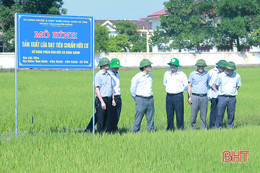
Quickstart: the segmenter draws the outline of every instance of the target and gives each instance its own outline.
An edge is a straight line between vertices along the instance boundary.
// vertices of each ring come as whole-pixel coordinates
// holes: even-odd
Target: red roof
[[[148,17],[141,18],[141,20],[151,19],[155,18],[159,18],[161,14],[162,15],[166,16],[170,14],[168,13],[166,13],[167,8],[163,9],[154,13],[147,16]]]

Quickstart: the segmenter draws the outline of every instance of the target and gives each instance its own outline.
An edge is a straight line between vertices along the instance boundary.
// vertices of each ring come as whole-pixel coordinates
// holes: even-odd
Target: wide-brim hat
[[[111,58],[110,68],[121,68],[122,66],[121,67],[119,59],[115,58],[113,58],[112,60]]]
[[[140,63],[139,69],[140,68],[151,65],[153,63],[151,61],[147,59],[143,59]]]
[[[206,60],[200,59],[196,62],[195,66],[198,66],[207,67],[207,65],[205,61]]]
[[[232,61],[231,61],[227,62],[226,70],[227,69],[236,70],[236,66],[234,62]]]
[[[169,61],[168,65],[172,65],[170,64],[175,65],[181,67],[179,63],[179,60],[176,58],[172,58],[170,62]]]
[[[110,62],[108,58],[104,57],[103,59],[102,57],[99,61],[98,67],[100,67],[105,65],[110,64]]]
[[[227,61],[223,60],[221,60],[217,62],[216,65],[220,67],[226,68],[227,64]]]

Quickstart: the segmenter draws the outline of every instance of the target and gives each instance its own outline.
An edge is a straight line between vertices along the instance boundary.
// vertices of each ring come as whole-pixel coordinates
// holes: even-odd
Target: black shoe
[[[92,129],[87,129],[87,128],[83,131],[86,133],[91,133],[92,131]]]

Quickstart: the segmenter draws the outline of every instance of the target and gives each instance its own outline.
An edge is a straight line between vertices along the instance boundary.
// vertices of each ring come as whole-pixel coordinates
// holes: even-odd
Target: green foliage
[[[26,13],[47,14],[66,14],[67,10],[63,8],[62,9],[63,1],[64,0],[47,0],[43,1],[35,0],[19,1],[19,2],[11,0],[3,0],[2,3],[0,1],[0,22],[2,26],[0,30],[3,34],[2,36],[4,40],[5,51],[12,52],[15,50],[15,41],[14,37],[15,33],[14,24],[14,14],[17,13]]]
[[[216,14],[221,17],[220,21],[215,31],[217,33],[215,38],[216,44],[229,45],[236,44],[239,51],[243,46],[249,46],[256,45],[259,43],[253,39],[252,34],[255,31],[260,27],[260,4],[258,0],[220,0],[216,5]]]
[[[23,7],[25,11],[29,13],[42,14],[56,14],[58,15],[65,14],[63,9],[62,6],[64,4],[63,0],[46,0],[42,1],[36,0],[28,0],[23,3]]]
[[[130,52],[146,52],[146,45],[147,47],[146,42],[146,37],[140,36],[138,34],[138,40],[134,42],[132,48],[131,47]]]
[[[146,51],[146,38],[139,35],[137,31],[137,25],[134,23],[128,20],[123,20],[115,23],[116,28],[116,32],[120,34],[117,35],[120,35],[119,38],[116,38],[111,40],[112,42],[110,48],[111,48],[110,51],[113,52],[118,51],[122,52],[122,48],[125,52],[129,50],[131,52],[142,52]],[[125,43],[126,39],[126,35],[128,39],[128,43],[127,44]],[[114,42],[120,42],[115,44]],[[121,49],[116,47],[121,47]],[[123,38],[121,35],[124,35]]]
[[[122,20],[120,21],[114,23],[114,24],[116,27],[116,32],[118,32],[120,34],[124,34],[128,35],[129,39],[130,42],[134,42],[138,40],[137,25],[128,20]]]
[[[203,16],[202,9],[206,9],[210,10],[209,6],[210,6],[209,2],[202,2],[202,1],[198,4],[193,2],[193,0],[187,0],[183,1],[175,0],[171,0],[164,3],[165,6],[169,15],[165,16],[161,16],[161,27],[154,32],[154,36],[151,38],[153,45],[159,45],[159,47],[164,46],[163,50],[168,50],[177,49],[179,50],[184,49],[193,50],[198,46],[202,44],[208,45],[210,38],[210,32],[212,27],[212,23],[210,21],[209,23],[205,22],[205,17]]]
[[[14,36],[15,32],[14,23],[14,19],[15,13],[20,13],[24,12],[21,5],[18,4],[20,3],[16,3],[12,4],[7,5],[9,6],[4,6],[2,3],[0,6],[0,32],[2,32],[1,38],[2,37],[4,41],[4,50],[8,52],[13,52],[15,49],[15,40]]]
[[[109,51],[112,52],[127,52],[128,49],[129,51],[129,39],[128,35],[124,34],[119,34],[114,37],[110,37],[109,47]]]
[[[222,1],[204,0],[195,2],[192,0],[178,1],[180,0],[170,0],[164,4],[167,9],[169,15],[165,16],[161,16],[161,27],[154,32],[154,35],[151,39],[153,45],[159,45],[164,51],[175,49],[179,50],[184,49],[192,50],[199,46],[211,46],[228,45],[230,46],[237,45],[239,51],[244,46],[249,46],[256,45],[259,43],[253,38],[252,33],[256,31],[260,26],[260,4],[258,0],[220,0]]]
[[[95,27],[95,53],[100,52],[108,52],[109,48],[109,30],[104,26],[99,25],[101,24],[96,24]]]

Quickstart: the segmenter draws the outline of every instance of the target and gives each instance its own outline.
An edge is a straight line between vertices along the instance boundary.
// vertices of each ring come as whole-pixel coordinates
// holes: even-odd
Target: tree
[[[111,52],[127,52],[129,49],[129,37],[125,34],[119,34],[114,37],[110,37],[109,50]]]
[[[260,0],[220,0],[216,5],[216,11],[218,16],[220,16],[220,21],[216,28],[214,36],[215,36],[215,40],[216,44],[222,45],[226,45],[228,44],[233,45],[233,44],[237,45],[238,51],[244,46],[248,46],[257,45],[258,43],[254,38],[252,34],[254,32],[260,27]]]
[[[134,23],[128,20],[123,20],[115,23],[116,29],[116,30],[119,34],[123,34],[128,36],[129,40],[129,41],[127,49],[123,48],[126,52],[126,50],[130,50],[130,52],[137,52],[146,51],[146,38],[139,35],[137,31],[137,24]]]
[[[14,51],[15,49],[15,41],[14,37],[15,33],[14,24],[14,14],[17,13],[27,13],[48,14],[66,14],[67,10],[63,8],[62,9],[63,1],[64,0],[47,0],[43,1],[35,0],[4,0],[0,1],[0,32],[3,32],[2,36],[4,40],[4,44],[6,52],[7,51]]]
[[[109,33],[108,29],[104,26],[99,25],[101,24],[96,24],[95,27],[95,53],[100,52],[108,52],[109,50]]]
[[[210,6],[213,5],[207,1],[205,2],[200,1],[200,3],[189,0],[182,1],[178,0],[171,0],[164,3],[167,10],[168,15],[164,16],[160,16],[161,20],[161,27],[157,28],[154,34],[151,38],[153,45],[157,45],[162,46],[165,51],[175,49],[179,50],[184,49],[192,50],[201,45],[209,45],[211,40],[210,35],[211,31],[213,27],[213,20],[206,20],[206,16],[211,17],[211,10]],[[208,9],[210,11],[204,11]]]
[[[187,0],[183,1],[177,0],[170,0],[164,4],[167,9],[168,15],[166,16],[161,16],[161,27],[159,27],[152,38],[152,44],[155,45],[163,46],[164,50],[179,49],[177,50],[185,49],[192,50],[199,46],[220,46],[231,45],[229,46],[237,45],[239,51],[244,45],[250,46],[258,44],[253,38],[252,33],[258,29],[260,24],[260,0],[203,0],[199,1]]]
[[[137,25],[128,20],[122,20],[114,23],[116,27],[116,32],[118,32],[118,34],[124,34],[128,35],[129,39],[130,42],[134,42],[138,40],[138,38]]]

